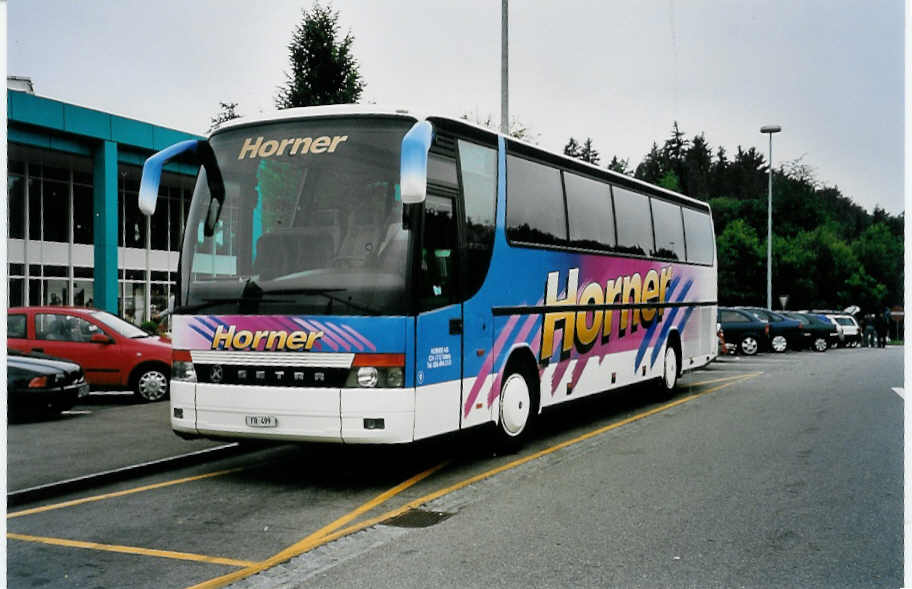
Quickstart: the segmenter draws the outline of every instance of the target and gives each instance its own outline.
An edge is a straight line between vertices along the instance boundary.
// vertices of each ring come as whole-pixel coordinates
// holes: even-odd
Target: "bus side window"
[[[419,303],[422,310],[428,310],[444,306],[456,300],[457,290],[456,254],[457,242],[453,199],[432,195],[428,195],[425,203],[424,232],[421,251],[419,287]]]

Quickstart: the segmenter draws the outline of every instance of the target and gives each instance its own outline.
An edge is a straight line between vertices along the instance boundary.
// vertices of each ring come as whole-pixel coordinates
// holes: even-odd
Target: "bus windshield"
[[[205,168],[200,171],[188,217],[181,256],[181,305],[184,311],[235,314],[277,314],[398,315],[407,313],[411,231],[403,227],[403,211],[398,183],[401,140],[413,121],[405,119],[375,118],[327,118],[291,121],[238,128],[215,134],[210,141],[224,182],[225,198],[213,235],[206,237],[204,228],[210,197]]]

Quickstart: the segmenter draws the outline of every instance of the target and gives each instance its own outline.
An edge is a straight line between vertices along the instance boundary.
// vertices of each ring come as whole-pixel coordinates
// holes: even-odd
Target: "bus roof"
[[[397,117],[414,121],[429,119],[444,122],[449,128],[460,127],[474,135],[482,135],[494,139],[503,135],[499,132],[464,119],[443,115],[433,115],[419,110],[373,105],[347,104],[283,109],[257,116],[236,118],[223,123],[211,133],[210,137],[227,130],[266,123],[300,119],[344,116],[381,117]],[[662,197],[706,211],[710,210],[708,203],[614,171],[508,136],[505,136],[508,142],[524,153],[533,157],[538,157],[571,168],[605,178],[627,188],[644,190],[654,195]]]

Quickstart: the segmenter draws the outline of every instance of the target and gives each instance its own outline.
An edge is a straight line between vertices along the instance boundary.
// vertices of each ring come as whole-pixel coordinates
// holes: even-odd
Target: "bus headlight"
[[[189,350],[173,350],[172,355],[172,380],[190,382],[196,382],[197,378]]]
[[[392,367],[385,370],[385,386],[392,388],[401,388],[404,384],[404,372],[402,368],[396,367]]]
[[[401,388],[404,384],[404,354],[356,354],[350,372],[345,384],[345,388]]]
[[[360,387],[367,388],[372,388],[376,387],[379,379],[379,374],[377,368],[371,367],[360,367],[357,372],[357,380]]]

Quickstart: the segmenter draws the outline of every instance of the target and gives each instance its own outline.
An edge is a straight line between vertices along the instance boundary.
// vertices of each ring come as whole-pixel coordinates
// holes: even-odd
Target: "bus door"
[[[424,206],[423,234],[419,255],[419,273],[416,281],[418,308],[416,344],[415,440],[459,429],[462,389],[462,341],[463,323],[462,306],[459,295],[459,271],[456,202],[454,196],[446,196],[429,190]]]

